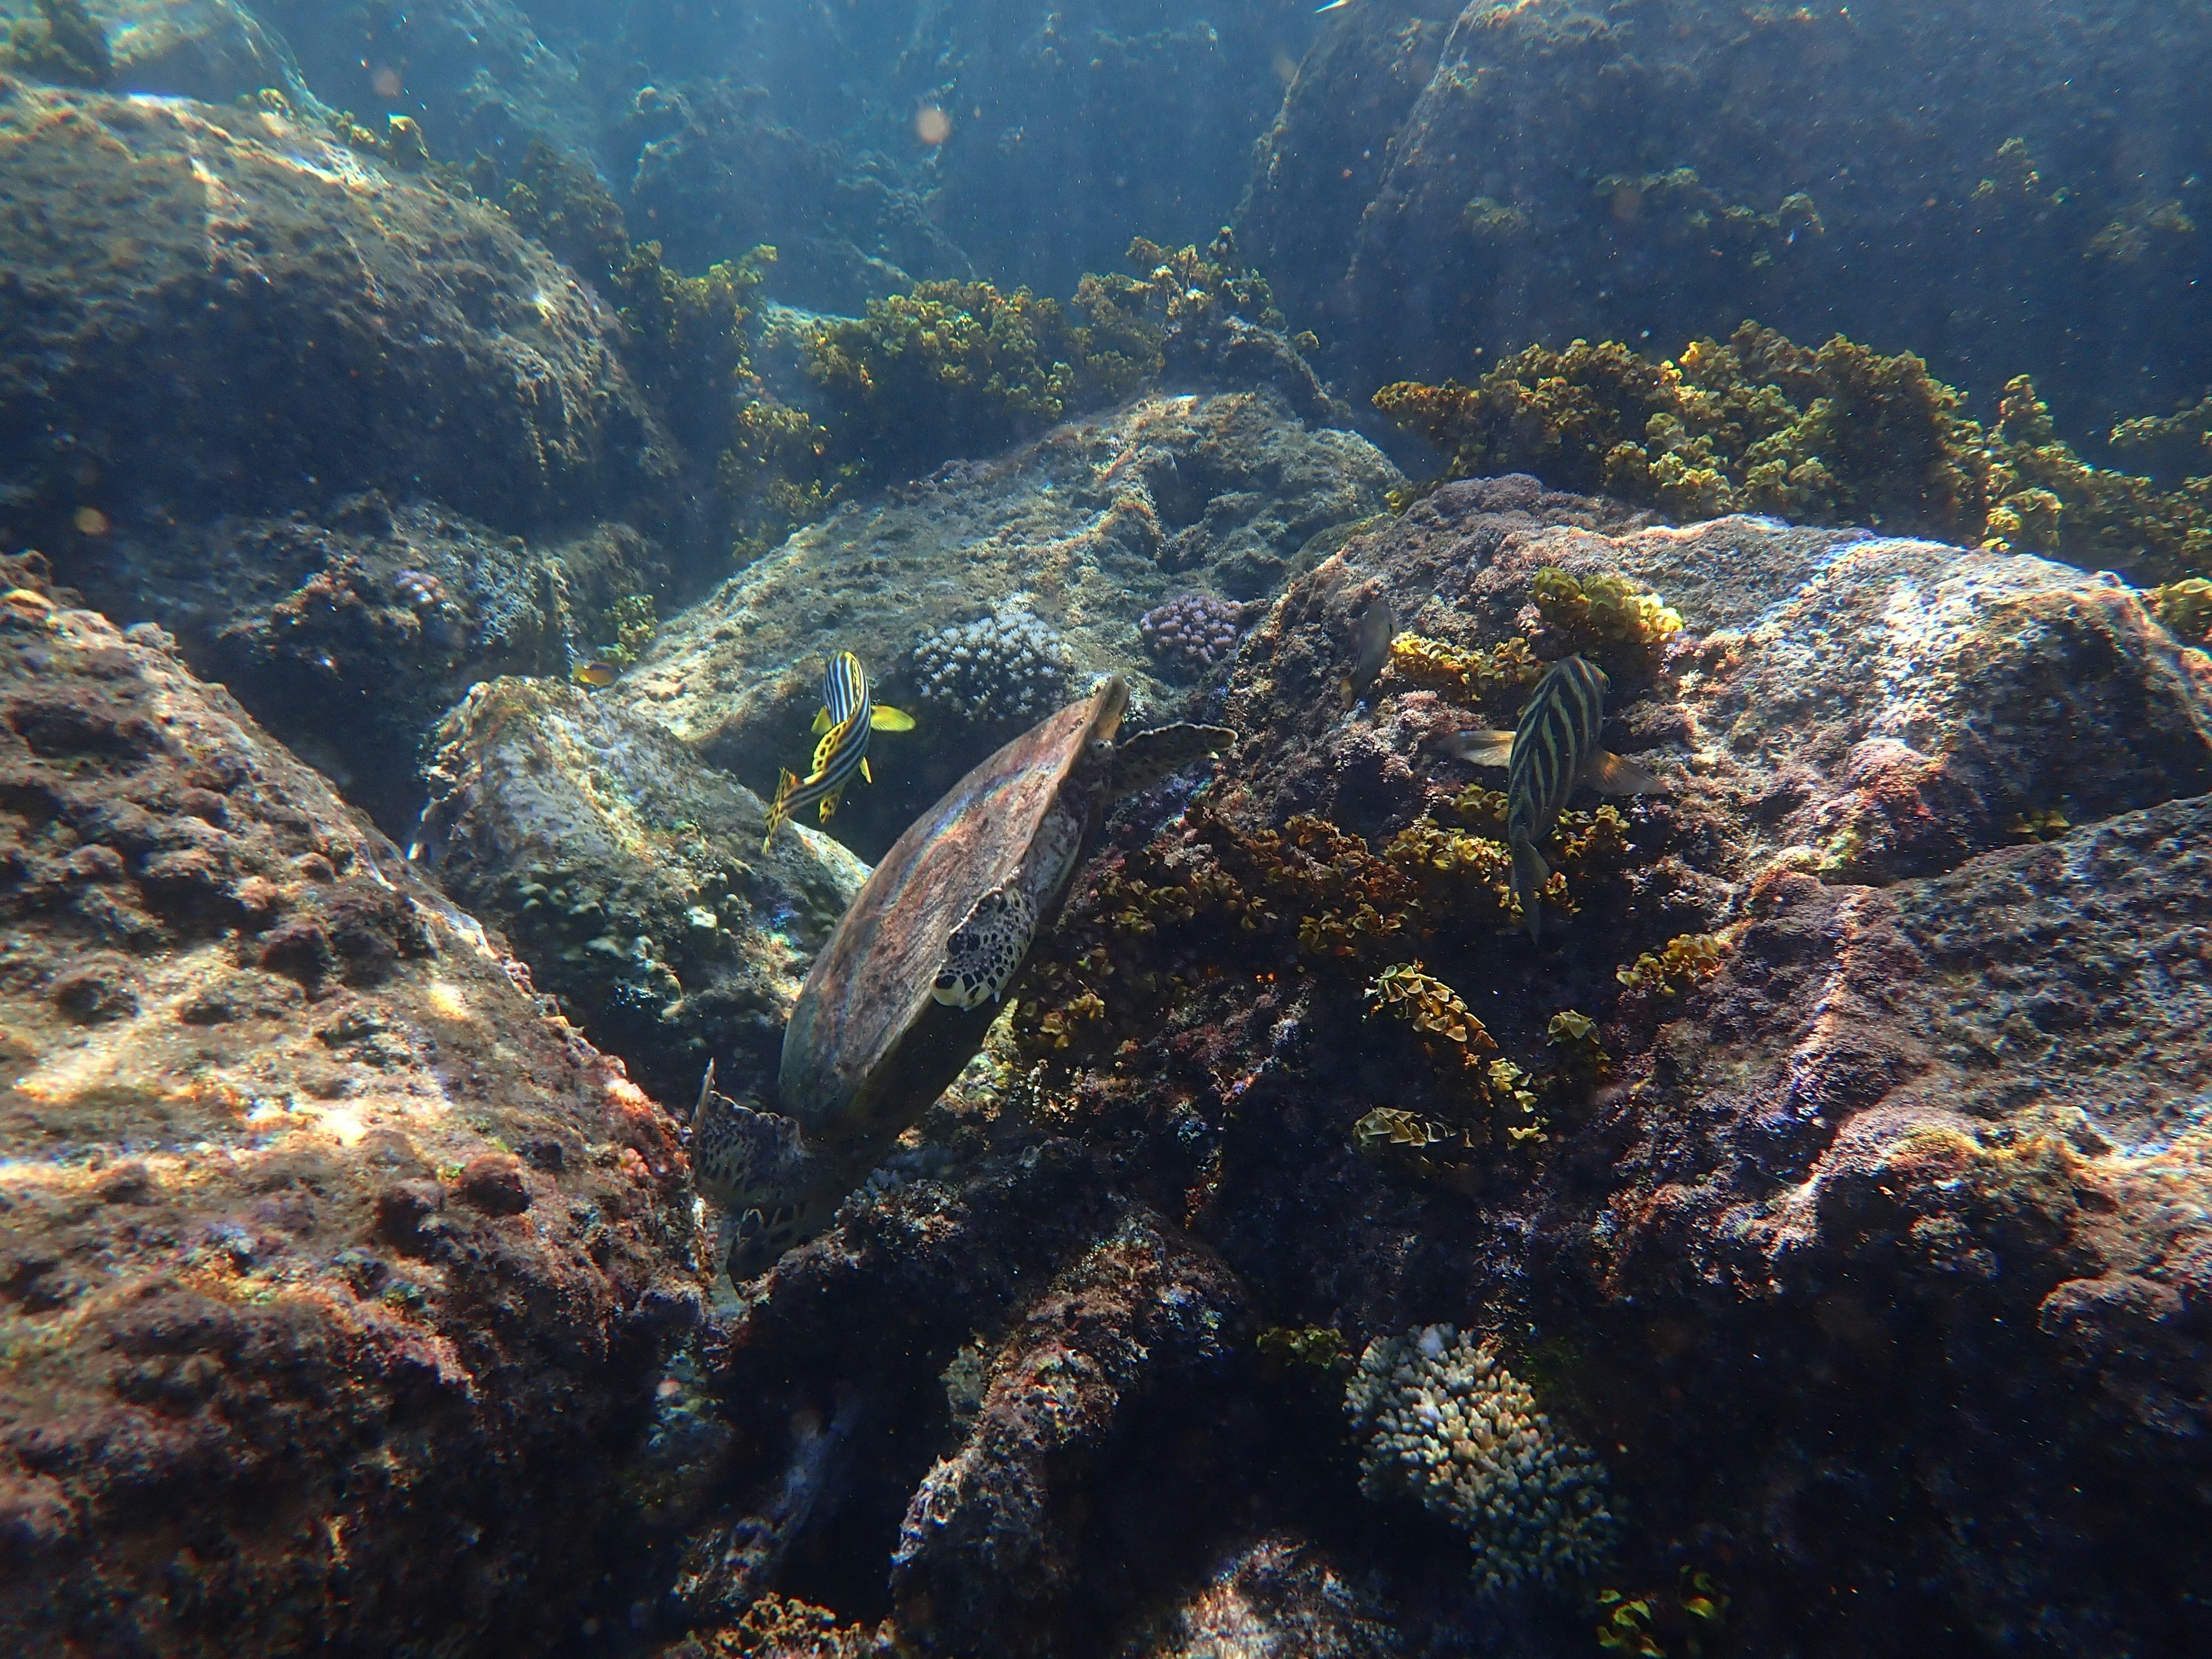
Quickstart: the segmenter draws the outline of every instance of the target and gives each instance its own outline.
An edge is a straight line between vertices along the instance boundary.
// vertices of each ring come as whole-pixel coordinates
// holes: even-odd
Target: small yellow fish
[[[593,690],[603,689],[612,684],[619,677],[619,670],[604,660],[594,659],[578,660],[572,669],[572,678],[576,684]]]
[[[823,684],[823,706],[812,724],[820,737],[807,777],[802,779],[784,769],[770,811],[762,852],[767,853],[781,823],[809,804],[818,802],[818,817],[825,823],[833,817],[844,787],[856,770],[866,781],[873,782],[866,755],[872,730],[909,731],[915,726],[913,718],[895,708],[874,705],[866,672],[857,656],[848,651],[831,654],[825,668]]]

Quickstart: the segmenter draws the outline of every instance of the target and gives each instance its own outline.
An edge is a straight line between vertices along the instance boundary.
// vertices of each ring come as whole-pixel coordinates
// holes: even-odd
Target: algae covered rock
[[[318,503],[345,490],[380,486],[404,497],[428,495],[508,530],[595,512],[627,499],[667,469],[655,427],[614,349],[611,316],[588,289],[497,213],[362,158],[283,112],[41,89],[11,82],[0,103],[0,156],[18,212],[0,240],[0,443],[7,455],[0,490],[11,536],[36,532],[64,558],[74,511],[89,506],[114,521],[143,507],[182,516]]]
[[[542,989],[559,995],[598,1042],[624,1055],[635,1074],[661,1097],[690,1099],[710,1059],[725,1091],[758,1092],[777,1067],[784,1023],[811,960],[858,890],[867,868],[836,842],[798,824],[761,851],[767,811],[760,799],[619,703],[558,681],[502,678],[476,686],[439,728],[431,805],[424,819],[424,854],[450,893],[507,933]]]
[[[1808,341],[1841,332],[1885,351],[1918,350],[1942,379],[1992,393],[2010,374],[2033,374],[2072,433],[2199,398],[2208,378],[2201,293],[2188,287],[2208,234],[2194,193],[2212,151],[2212,134],[2188,91],[2212,60],[2212,31],[2202,13],[2133,0],[2087,15],[2061,0],[1981,0],[1942,7],[1778,8],[1730,0],[1648,0],[1632,5],[1411,2],[1334,11],[1257,153],[1238,230],[1297,326],[1315,328],[1332,346],[1331,370],[1356,385],[1462,374],[1534,343],[1723,335],[1750,316]],[[2149,161],[2110,142],[2112,98],[2166,137]],[[2103,303],[2115,282],[2162,301],[2120,313]]]
[[[803,531],[664,629],[653,649],[612,694],[757,788],[811,753],[822,648],[852,649],[863,659],[884,702],[915,706],[914,653],[925,640],[1010,610],[1035,619],[1067,648],[1069,684],[1109,671],[1128,678],[1137,707],[1152,719],[1172,718],[1191,690],[1184,678],[1164,678],[1139,629],[1142,616],[1164,599],[1198,590],[1241,600],[1271,592],[1308,541],[1332,527],[1377,513],[1401,475],[1363,438],[1300,424],[1272,392],[1146,397],[1109,414],[1070,423],[993,463],[955,463],[866,511],[854,507]],[[871,747],[876,786],[848,790],[836,828],[871,854],[889,844],[908,821],[1012,732],[992,708],[919,708],[921,727]]]
[[[0,902],[8,939],[0,1146],[0,1484],[9,1551],[0,1568],[0,1644],[12,1652],[282,1653],[562,1640],[605,1566],[592,1540],[618,1511],[617,1459],[651,1403],[664,1355],[696,1312],[687,1174],[671,1120],[528,992],[526,975],[216,688],[197,683],[152,635],[15,598],[0,617]]]
[[[410,837],[424,801],[423,763],[433,728],[473,683],[499,673],[565,674],[573,656],[605,650],[617,634],[615,607],[648,591],[667,568],[659,547],[620,523],[605,523],[529,542],[427,502],[396,504],[372,490],[332,502],[316,515],[223,516],[205,523],[170,526],[127,522],[82,543],[69,562],[74,585],[122,624],[149,621],[175,635],[183,656],[205,678],[221,680],[269,731],[321,771],[396,839]]]

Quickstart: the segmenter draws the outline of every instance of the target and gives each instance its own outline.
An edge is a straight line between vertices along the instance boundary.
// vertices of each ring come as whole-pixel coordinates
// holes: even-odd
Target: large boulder
[[[1387,380],[1464,378],[1531,343],[1724,337],[1747,316],[1808,341],[1838,330],[1885,351],[1917,350],[1946,382],[1992,393],[2011,375],[2031,373],[2068,429],[2087,432],[2199,398],[2212,373],[2195,272],[2211,233],[2193,195],[2212,158],[2212,126],[2191,90],[2212,63],[2212,31],[2203,13],[2135,0],[2087,15],[2062,0],[1976,0],[1944,7],[1777,8],[1732,0],[1652,0],[1595,9],[1579,0],[1363,2],[1333,13],[1260,149],[1238,229],[1296,325],[1316,328],[1333,349],[1329,369],[1362,392]],[[2112,306],[2114,284],[2160,303]]]
[[[614,349],[615,319],[592,292],[498,213],[344,148],[285,112],[28,88],[0,88],[0,149],[16,210],[0,229],[0,495],[8,535],[44,544],[65,564],[80,508],[114,520],[316,505],[349,490],[380,486],[400,499],[429,495],[509,531],[592,514],[627,499],[666,469],[661,438]]]
[[[425,802],[424,766],[435,726],[474,683],[501,673],[567,676],[571,663],[619,634],[614,607],[655,589],[668,568],[661,547],[621,523],[602,523],[533,539],[502,534],[445,507],[366,492],[335,501],[314,514],[231,515],[190,524],[122,523],[79,544],[69,562],[73,586],[121,625],[151,621],[176,636],[180,653],[203,678],[222,681],[267,730],[329,778],[397,841],[409,841]]]
[[[18,590],[0,611],[0,896],[8,960],[0,1018],[0,1645],[15,1653],[268,1654],[546,1648],[572,1638],[609,1567],[602,1531],[623,1515],[622,1459],[651,1410],[665,1356],[698,1311],[687,1173],[672,1121],[528,990],[527,977],[310,771],[264,737],[221,690],[196,682],[152,629],[122,635],[93,612],[53,611]]]
[[[811,750],[824,645],[857,652],[878,683],[878,698],[909,708],[922,723],[915,733],[881,736],[869,751],[877,784],[848,790],[835,828],[867,856],[879,854],[916,813],[1026,721],[988,702],[938,693],[916,676],[915,648],[927,635],[994,617],[1030,616],[1065,649],[1063,670],[1043,674],[1031,700],[1050,708],[1104,671],[1127,676],[1140,717],[1173,718],[1207,678],[1152,656],[1139,631],[1142,615],[1170,597],[1199,593],[1237,605],[1265,599],[1315,538],[1378,512],[1401,476],[1369,442],[1348,432],[1304,426],[1272,391],[1205,395],[1151,395],[1108,414],[1073,422],[992,463],[954,463],[873,507],[850,508],[799,532],[665,627],[647,657],[611,694],[765,793],[785,765],[801,771]],[[971,679],[939,678],[937,685],[973,684],[994,672],[981,657]]]
[[[638,1078],[662,1098],[689,1101],[710,1060],[724,1091],[760,1097],[778,1066],[783,1025],[808,966],[866,877],[867,868],[837,842],[800,823],[783,828],[763,852],[766,810],[759,798],[611,699],[559,681],[503,678],[477,685],[440,727],[422,852],[451,894],[506,931],[543,989],[560,996],[597,1043],[623,1055]]]

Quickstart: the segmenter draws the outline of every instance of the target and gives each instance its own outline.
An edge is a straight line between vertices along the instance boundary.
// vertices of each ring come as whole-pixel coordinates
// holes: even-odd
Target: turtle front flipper
[[[1037,921],[1036,906],[1019,886],[1010,883],[996,886],[985,892],[948,939],[945,959],[934,983],[933,994],[937,1001],[966,1009],[975,1008],[987,1000],[997,1001],[1019,967],[1029,947]]]
[[[733,1282],[757,1275],[787,1249],[821,1231],[842,1187],[829,1177],[821,1158],[806,1150],[799,1125],[787,1117],[749,1108],[713,1090],[711,1067],[693,1117],[691,1152],[694,1184],[702,1197],[722,1210],[729,1270]]]

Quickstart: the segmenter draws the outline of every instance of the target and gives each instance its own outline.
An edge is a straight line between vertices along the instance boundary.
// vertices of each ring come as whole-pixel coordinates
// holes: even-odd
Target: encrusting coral
[[[1595,1455],[1556,1428],[1526,1385],[1501,1363],[1495,1345],[1448,1325],[1431,1325],[1400,1337],[1378,1338],[1366,1346],[1346,1389],[1346,1409],[1361,1447],[1362,1490],[1371,1498],[1408,1495],[1468,1534],[1474,1551],[1473,1577],[1484,1593],[1493,1594],[1533,1581],[1553,1589],[1597,1571],[1611,1553],[1616,1525],[1605,1501],[1606,1474]]]
[[[1445,453],[1449,479],[1516,470],[1536,471],[1554,487],[1600,491],[1690,520],[1738,512],[1775,514],[1798,522],[1862,524],[2170,577],[2212,569],[2212,480],[2192,477],[2170,489],[2151,477],[2088,465],[2056,435],[2048,410],[2024,375],[2005,386],[1996,424],[1986,428],[1963,412],[1964,398],[1910,352],[1886,357],[1839,335],[1813,349],[1747,321],[1725,342],[1694,339],[1674,359],[1654,361],[1617,342],[1528,348],[1501,362],[1474,385],[1396,382],[1376,392],[1374,404],[1401,428],[1422,436]],[[2115,447],[2156,453],[2182,448],[2195,414],[2124,423],[2112,433]]]
[[[917,698],[958,719],[974,721],[1028,720],[1048,713],[1067,696],[1075,665],[1073,653],[1057,632],[1030,612],[1017,596],[988,617],[931,632],[916,643],[912,653],[911,677]]]

